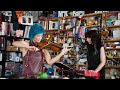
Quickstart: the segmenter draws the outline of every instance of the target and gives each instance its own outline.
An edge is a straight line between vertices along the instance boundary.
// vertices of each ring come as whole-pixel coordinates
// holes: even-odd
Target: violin
[[[43,49],[43,48],[46,49],[56,51],[61,51],[59,50],[63,49],[62,44],[53,43],[52,41],[49,41],[45,39],[39,43],[38,44],[38,48]]]

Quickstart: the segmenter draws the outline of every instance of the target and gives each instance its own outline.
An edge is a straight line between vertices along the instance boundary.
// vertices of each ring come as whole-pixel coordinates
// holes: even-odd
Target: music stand
[[[55,64],[54,62],[54,65],[62,69],[63,68],[65,70],[69,70],[71,68],[61,63],[56,62]]]
[[[54,65],[60,68],[61,68],[62,74],[62,78],[63,76],[64,69],[65,70],[70,70],[70,67],[67,66],[61,63],[57,62],[55,63],[54,64]]]

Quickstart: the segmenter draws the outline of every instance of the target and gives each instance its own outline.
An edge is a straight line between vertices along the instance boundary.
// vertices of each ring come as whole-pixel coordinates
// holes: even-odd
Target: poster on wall
[[[23,25],[33,25],[33,16],[22,16],[21,23]]]

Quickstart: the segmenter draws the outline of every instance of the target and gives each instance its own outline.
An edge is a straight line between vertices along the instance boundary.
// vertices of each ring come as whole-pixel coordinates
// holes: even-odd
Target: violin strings
[[[42,47],[41,48],[41,49],[45,47],[51,43],[49,43],[47,44]]]

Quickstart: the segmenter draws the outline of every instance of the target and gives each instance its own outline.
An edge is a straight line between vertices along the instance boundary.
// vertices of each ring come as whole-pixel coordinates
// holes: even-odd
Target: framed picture
[[[22,16],[21,23],[21,24],[26,25],[33,25],[33,16]]]

